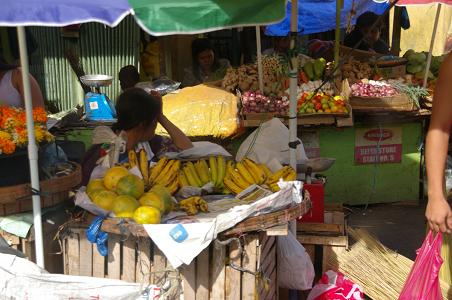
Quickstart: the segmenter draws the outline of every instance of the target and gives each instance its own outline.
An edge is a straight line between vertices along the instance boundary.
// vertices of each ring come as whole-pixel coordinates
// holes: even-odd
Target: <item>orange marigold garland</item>
[[[26,115],[23,109],[7,106],[0,106],[0,154],[10,154],[15,152],[16,148],[25,147],[28,141],[26,122]],[[47,117],[45,110],[42,107],[33,109],[34,128],[36,140],[39,143],[46,142],[50,142],[54,140],[54,137],[48,132],[46,127]]]

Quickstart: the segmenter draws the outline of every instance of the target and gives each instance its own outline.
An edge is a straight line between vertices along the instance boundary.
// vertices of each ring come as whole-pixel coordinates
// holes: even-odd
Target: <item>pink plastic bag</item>
[[[322,278],[318,282],[311,291],[307,299],[308,300],[363,300],[363,292],[361,287],[353,282],[342,274],[342,273],[329,270],[323,274]]]
[[[413,266],[403,288],[402,292],[400,293],[399,300],[441,300],[443,299],[440,287],[439,279],[438,275],[443,261],[441,257],[442,238],[442,234],[438,233],[435,238],[431,230],[430,231],[421,247],[417,252],[417,256]]]

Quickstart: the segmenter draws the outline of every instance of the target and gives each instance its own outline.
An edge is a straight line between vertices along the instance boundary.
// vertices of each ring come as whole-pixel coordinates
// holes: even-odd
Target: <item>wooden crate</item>
[[[297,238],[307,251],[314,265],[316,272],[316,277],[320,277],[324,272],[331,268],[335,269],[335,266],[331,266],[328,262],[331,255],[334,255],[340,251],[344,251],[348,246],[348,240],[346,234],[346,222],[344,212],[341,205],[325,205],[325,212],[324,223],[299,223],[297,226]]]
[[[64,270],[63,265],[63,254],[58,240],[53,240],[58,231],[60,226],[68,220],[68,216],[60,210],[59,213],[56,213],[48,218],[44,216],[42,226],[43,234],[44,254],[45,268],[49,273],[62,274]],[[34,228],[32,226],[28,235],[26,238],[22,238],[2,230],[0,230],[0,234],[7,242],[11,247],[22,252],[32,261],[36,262]]]
[[[223,299],[278,299],[277,272],[276,263],[277,259],[276,236],[268,236],[265,232],[248,234],[241,238],[243,249],[242,253],[235,241],[227,245],[221,245],[215,242],[199,254],[190,265],[181,267],[180,272],[180,280],[186,300]],[[99,254],[96,247],[87,240],[84,228],[70,227],[66,236],[63,241],[64,257],[64,274],[77,275],[119,279],[130,282],[149,283],[160,285],[165,282],[165,272],[177,274],[171,267],[162,253],[152,242],[149,237],[138,237],[131,235],[127,237],[116,234],[109,233],[108,246],[108,254],[105,258]],[[256,274],[238,271],[236,267],[243,268]]]

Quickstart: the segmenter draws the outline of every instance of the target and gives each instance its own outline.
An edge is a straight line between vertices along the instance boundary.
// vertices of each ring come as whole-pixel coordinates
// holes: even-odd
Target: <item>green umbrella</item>
[[[285,17],[285,0],[164,0],[129,0],[136,19],[142,28],[146,28],[149,33],[156,36],[175,34],[193,34],[235,27],[260,25],[274,23],[278,22]]]

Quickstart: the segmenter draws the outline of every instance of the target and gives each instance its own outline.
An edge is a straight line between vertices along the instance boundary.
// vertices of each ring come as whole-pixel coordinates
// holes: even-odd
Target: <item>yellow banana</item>
[[[167,188],[173,196],[175,194],[178,189],[179,185],[179,175],[180,174],[176,173],[176,178],[174,178],[174,179],[167,187]]]
[[[159,175],[166,165],[168,158],[166,157],[162,157],[157,163],[157,164],[150,169],[149,182],[151,184],[153,184],[158,175]]]
[[[272,174],[271,170],[266,166],[268,165],[262,164],[257,165],[259,166],[259,167],[264,173],[267,179],[268,178],[272,175]]]
[[[226,177],[224,180],[224,184],[226,188],[235,194],[239,194],[243,189],[234,183],[230,178]]]
[[[210,158],[209,156],[209,161],[211,173],[212,180],[214,183],[216,185],[218,181],[218,173],[217,162],[215,157],[211,156]]]
[[[136,152],[133,150],[129,150],[128,155],[129,163],[131,167],[132,168],[138,165]]]
[[[245,179],[246,183],[247,181],[250,185],[252,184],[257,183],[253,177],[250,173],[246,168],[242,162],[238,162],[236,165],[236,167],[241,176]]]
[[[226,170],[226,164],[223,156],[218,156],[217,159],[217,167],[218,171],[216,187],[221,188],[223,187],[223,180],[225,176]]]
[[[200,187],[204,184],[202,184],[202,180],[199,177],[197,173],[193,163],[190,161],[186,163],[186,168],[187,166],[193,176],[198,185],[196,185]]]
[[[292,168],[291,168],[287,175],[282,178],[286,181],[293,181],[297,179],[297,176],[296,171]]]
[[[181,188],[186,186],[190,186],[189,185],[188,181],[183,171],[181,169],[179,172],[178,181],[179,179],[179,184]]]
[[[201,212],[208,212],[208,204],[205,200],[200,197],[197,197],[195,201],[197,207],[197,209],[198,207]]]
[[[242,190],[250,186],[251,184],[246,181],[241,175],[240,173],[233,169],[230,169],[225,178],[225,179],[227,178],[234,182],[235,184],[236,185]]]
[[[155,182],[162,185],[167,186],[170,184],[177,175],[178,171],[180,167],[180,161],[178,160],[171,160],[165,167],[161,174],[156,178]]]
[[[145,186],[147,186],[149,182],[149,169],[147,155],[146,151],[143,149],[142,148],[139,152],[139,166],[143,179]]]
[[[209,170],[207,165],[205,161],[203,160],[198,160],[194,165],[197,174],[201,181],[203,185],[209,182],[210,181]]]
[[[265,182],[266,178],[265,174],[259,167],[256,163],[249,159],[245,158],[243,161],[244,164],[249,172],[252,176],[254,180],[257,184],[262,184]]]
[[[232,192],[225,186],[224,185],[222,192],[222,194],[227,195],[232,194]]]
[[[267,183],[272,184],[272,183],[276,183],[280,178],[284,178],[290,171],[291,167],[287,166],[284,167],[274,173],[267,179]]]
[[[278,187],[277,183],[271,183],[273,184],[269,184],[271,185],[269,186],[272,192],[276,192],[280,190],[279,185]]]
[[[189,167],[187,166],[186,165],[183,169],[183,171],[188,182],[190,186],[199,187],[201,183],[196,180]]]

